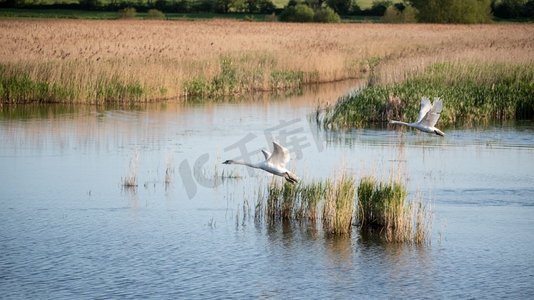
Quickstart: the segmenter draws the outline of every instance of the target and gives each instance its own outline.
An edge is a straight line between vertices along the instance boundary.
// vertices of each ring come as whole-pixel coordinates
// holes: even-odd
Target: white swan
[[[442,131],[435,127],[435,125],[439,119],[442,108],[442,100],[439,98],[434,98],[434,104],[432,105],[430,101],[427,97],[422,97],[421,102],[421,106],[417,122],[409,123],[398,121],[391,120],[389,124],[398,124],[408,126],[419,130],[425,132],[430,133],[434,133],[437,135],[442,136],[446,135]]]
[[[290,171],[286,169],[285,165],[289,162],[290,158],[288,149],[287,149],[276,142],[273,142],[273,149],[274,149],[272,154],[265,150],[261,150],[265,157],[265,161],[263,161],[256,163],[249,163],[242,161],[231,160],[227,160],[222,164],[238,164],[264,170],[272,174],[283,177],[289,182],[293,184],[298,183],[298,177]]]

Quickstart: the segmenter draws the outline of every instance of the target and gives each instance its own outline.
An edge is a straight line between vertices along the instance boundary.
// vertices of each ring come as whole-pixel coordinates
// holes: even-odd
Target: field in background
[[[208,95],[241,94],[249,92],[293,88],[316,82],[327,82],[366,76],[372,68],[375,82],[395,82],[436,62],[533,64],[532,49],[534,45],[533,26],[528,24],[500,25],[436,25],[338,24],[334,25],[242,22],[233,20],[192,21],[56,20],[0,20],[0,95],[4,94],[3,102],[50,101],[69,102],[142,101],[198,94]]]

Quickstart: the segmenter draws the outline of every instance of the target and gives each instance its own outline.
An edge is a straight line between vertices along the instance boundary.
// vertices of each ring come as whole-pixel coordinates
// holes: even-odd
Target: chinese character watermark
[[[288,149],[292,158],[296,160],[302,159],[306,148],[315,147],[320,153],[324,148],[324,142],[321,136],[310,125],[305,119],[299,118],[288,121],[281,120],[276,125],[266,129],[262,132],[265,140],[266,149],[271,149],[272,141],[277,141]],[[198,186],[206,188],[215,188],[223,183],[212,176],[208,176],[203,172],[204,168],[210,157],[209,153],[204,153],[197,158],[192,166],[187,158],[180,163],[179,169],[179,173],[186,192],[189,199],[191,199],[197,194]],[[253,133],[249,133],[236,142],[224,148],[224,153],[228,153],[228,156],[238,154],[231,159],[252,163],[252,158],[261,152],[262,148],[251,149],[250,143],[262,137]],[[253,170],[247,167],[248,175],[253,176]]]

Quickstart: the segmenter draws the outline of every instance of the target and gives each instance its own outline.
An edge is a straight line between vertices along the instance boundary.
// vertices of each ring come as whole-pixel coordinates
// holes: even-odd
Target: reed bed
[[[363,177],[357,185],[354,177],[343,172],[335,176],[335,180],[316,181],[294,185],[273,180],[264,192],[259,192],[255,208],[255,221],[260,222],[264,220],[271,225],[280,222],[304,222],[312,227],[321,226],[325,235],[331,235],[335,236],[351,234],[353,225],[357,224],[363,233],[372,233],[387,242],[424,244],[429,242],[432,219],[430,207],[423,202],[419,193],[412,201],[407,200],[408,193],[405,186],[398,181],[380,182],[375,177]]]
[[[326,184],[326,188],[322,218],[324,231],[329,234],[333,234],[337,235],[342,234],[347,234],[351,232],[355,194],[355,185],[354,178],[342,172],[336,179],[333,184]]]
[[[284,182],[282,185],[275,180],[269,185],[266,193],[267,197],[265,208],[266,212],[265,215],[266,219],[270,224],[279,221],[290,221],[292,220],[306,222],[315,225],[318,219],[322,220],[324,231],[329,234],[346,234],[350,232],[355,196],[354,178],[344,173],[334,181],[327,180],[323,182],[320,181],[307,184],[301,183],[294,185]],[[262,199],[258,199],[258,203],[256,206],[256,214],[260,216],[263,214],[262,210],[264,206]],[[323,207],[322,211],[319,209],[321,204]],[[320,211],[322,212],[321,216],[318,215]]]
[[[325,199],[327,189],[331,189],[329,181],[323,182],[319,181],[317,182],[312,182],[308,184],[303,184],[299,185],[299,207],[297,213],[296,218],[300,220],[307,220],[313,223],[317,221],[319,209],[319,205],[322,200]]]
[[[389,242],[412,242],[418,244],[428,243],[431,225],[431,214],[430,209],[423,204],[420,200],[412,201],[407,200],[407,192],[405,186],[396,181],[386,183],[377,181],[374,177],[364,177],[361,180],[357,190],[358,198],[358,208],[357,213],[360,230],[367,232],[375,232]]]
[[[0,20],[0,102],[7,103],[35,102],[103,103],[114,102],[137,102],[179,97],[186,99],[194,96],[211,97],[219,95],[237,95],[255,91],[267,91],[293,89],[317,82],[328,82],[365,76],[372,70],[405,61],[408,69],[431,63],[437,55],[443,60],[471,60],[475,57],[484,58],[488,61],[514,60],[533,61],[530,52],[534,44],[531,24],[470,26],[455,25],[309,24],[243,22],[232,20],[190,21],[104,20]],[[383,74],[396,74],[382,70]]]
[[[534,64],[473,64],[436,63],[427,67],[421,72],[412,75],[400,83],[374,84],[356,93],[342,97],[336,105],[328,108],[326,113],[320,121],[326,128],[345,128],[362,127],[372,123],[386,122],[391,119],[416,121],[420,107],[420,100],[422,96],[435,97],[441,97],[445,103],[438,126],[443,127],[448,127],[456,125],[471,126],[497,120],[507,120],[530,119],[534,118]]]

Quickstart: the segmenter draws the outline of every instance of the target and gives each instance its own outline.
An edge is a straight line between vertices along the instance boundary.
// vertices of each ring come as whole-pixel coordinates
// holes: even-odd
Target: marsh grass
[[[293,219],[297,194],[299,187],[298,185],[291,184],[285,181],[282,192],[281,211],[281,218],[284,220],[289,220]]]
[[[317,221],[319,205],[325,197],[326,191],[331,182],[327,181],[325,182],[319,181],[315,182],[312,182],[308,184],[301,184],[299,187],[299,191],[298,195],[299,197],[299,206],[296,217],[299,220],[307,220],[313,223]]]
[[[275,225],[279,223],[295,222],[307,224],[312,229],[320,227],[327,236],[337,236],[351,234],[353,225],[359,226],[360,232],[366,235],[374,235],[387,242],[422,244],[429,243],[432,220],[432,214],[429,204],[424,203],[419,192],[413,200],[407,200],[408,194],[406,187],[397,179],[392,179],[387,182],[381,182],[372,176],[362,177],[358,185],[353,176],[345,172],[341,172],[332,179],[313,181],[309,183],[301,182],[295,185],[275,179],[265,188],[260,188],[254,210],[254,219],[257,224],[265,221],[270,225]]]
[[[372,232],[377,234],[389,242],[409,242],[417,244],[422,244],[428,242],[429,238],[431,223],[431,213],[429,208],[423,204],[419,197],[416,201],[407,201],[408,194],[404,185],[397,181],[385,182],[379,182],[373,177],[364,177],[361,180],[357,190],[358,200],[357,218],[361,230],[367,233]]]
[[[414,230],[413,241],[417,244],[424,244],[430,242],[430,235],[432,224],[432,211],[429,204],[424,204],[419,193],[413,202],[413,206],[415,218],[415,226]]]
[[[267,188],[266,195],[266,201],[260,197],[255,207],[256,220],[261,219],[263,215],[269,224],[281,221],[291,221],[306,222],[315,226],[318,219],[322,221],[324,231],[328,234],[346,234],[350,232],[355,199],[355,189],[354,178],[342,172],[334,181],[327,180],[325,181],[315,181],[307,184],[301,183],[294,185],[285,182],[281,184],[277,180],[273,180]]]
[[[444,107],[437,125],[442,128],[456,125],[471,126],[482,124],[495,120],[533,119],[534,115],[534,65],[484,64],[469,65],[446,63],[437,63],[426,67],[422,73],[412,74],[400,83],[372,85],[356,93],[341,98],[336,105],[326,109],[326,114],[318,121],[327,128],[356,128],[363,127],[371,123],[381,123],[393,119],[415,121],[418,115],[421,96],[440,97],[444,100]]]
[[[110,76],[103,74],[97,75],[93,82],[86,82],[81,84],[76,78],[66,78],[70,75],[66,73],[56,74],[57,78],[52,81],[46,75],[52,72],[53,64],[40,64],[33,70],[27,69],[22,65],[0,65],[0,97],[4,103],[18,103],[41,102],[49,103],[60,102],[64,102],[69,103],[78,101],[80,99],[92,99],[91,102],[96,103],[106,103],[135,102],[147,98],[147,91],[138,81],[132,80],[128,82],[122,79],[116,74],[110,74]],[[38,76],[29,76],[33,73],[41,74]]]
[[[285,186],[282,183],[282,185],[275,180],[274,179],[268,187],[267,198],[266,209],[266,213],[265,215],[267,219],[268,223],[273,223],[281,219],[281,195],[283,195]]]
[[[276,22],[244,22],[232,20],[190,21],[98,20],[49,20],[0,20],[0,82],[0,101],[12,103],[35,101],[73,103],[144,102],[173,98],[190,98],[194,95],[206,95],[209,100],[220,94],[244,95],[251,91],[269,91],[301,88],[305,85],[318,82],[328,82],[364,77],[381,67],[383,74],[395,74],[400,70],[420,65],[420,61],[437,55],[443,60],[456,61],[457,55],[469,56],[462,64],[472,61],[471,57],[477,57],[485,63],[504,60],[519,64],[532,61],[531,26],[522,24],[477,26],[424,25],[342,24],[327,27],[317,24],[288,24]],[[392,69],[382,67],[392,64]]]
[[[342,172],[334,181],[332,184],[326,184],[325,202],[323,209],[323,227],[326,233],[338,235],[350,233],[351,229],[356,188],[354,178]]]

